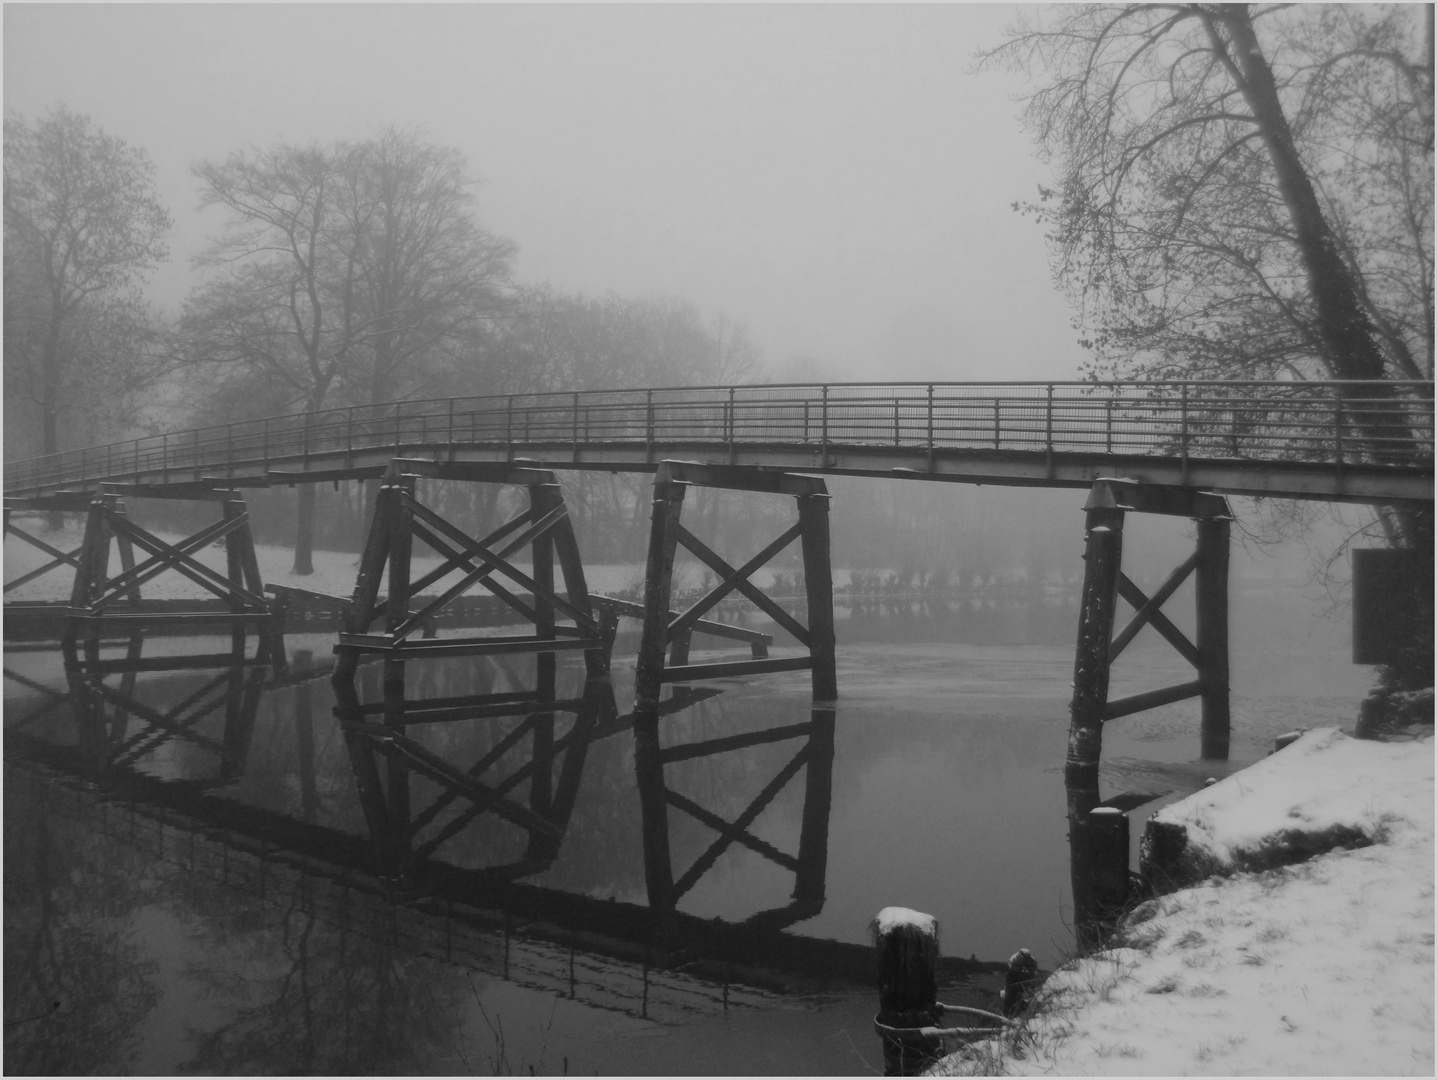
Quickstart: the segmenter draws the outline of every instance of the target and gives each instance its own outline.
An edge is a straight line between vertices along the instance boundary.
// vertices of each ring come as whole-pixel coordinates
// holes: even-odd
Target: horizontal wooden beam
[[[793,725],[708,740],[702,742],[668,747],[660,751],[659,760],[664,764],[795,738],[811,734],[814,725],[811,721]]]
[[[1104,709],[1103,720],[1109,721],[1138,712],[1197,696],[1201,693],[1203,684],[1197,680],[1166,688],[1142,693],[1107,703]]]
[[[692,631],[716,637],[766,645],[773,645],[774,636],[761,632],[701,618],[692,625]],[[606,596],[591,594],[590,599],[592,605],[642,620],[644,614],[643,604]],[[679,617],[679,611],[671,610],[667,614],[671,620]]]
[[[661,683],[692,681],[742,675],[752,675],[791,671],[810,670],[814,663],[810,656],[777,658],[681,666],[666,668],[661,675]]]
[[[425,478],[469,481],[529,486],[558,483],[554,473],[547,469],[516,466],[507,462],[491,462],[421,458],[396,458],[392,461],[405,473]]]
[[[802,475],[783,471],[763,469],[750,466],[721,465],[703,462],[666,459],[660,463],[656,476],[656,483],[678,482],[700,486],[799,496],[827,495],[827,487],[822,477]]]
[[[511,637],[475,637],[440,640],[396,641],[387,635],[341,633],[335,651],[384,654],[396,659],[469,655],[489,655],[575,651],[604,648],[604,640],[598,637],[574,638],[529,636]]]
[[[1097,479],[1092,486],[1089,498],[1083,507],[1085,511],[1102,508],[1203,519],[1233,517],[1227,502],[1222,496],[1186,487],[1139,482],[1131,479],[1110,477]]]

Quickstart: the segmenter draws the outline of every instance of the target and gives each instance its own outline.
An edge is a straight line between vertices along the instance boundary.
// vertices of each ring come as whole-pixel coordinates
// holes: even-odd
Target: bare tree
[[[193,293],[184,318],[191,357],[198,362],[220,362],[291,390],[290,408],[317,413],[336,397],[351,403],[378,403],[411,393],[444,366],[469,362],[463,351],[477,324],[495,314],[515,247],[480,228],[470,216],[472,196],[463,158],[455,151],[425,143],[412,133],[390,130],[362,143],[298,147],[285,145],[231,155],[225,162],[197,166],[206,204],[223,206],[231,213],[228,227],[201,262],[224,272]],[[312,573],[314,487],[299,487],[294,573]]]
[[[1410,393],[1382,381],[1433,378],[1433,16],[1411,6],[1192,4],[1062,6],[1014,30],[1009,41],[986,57],[1033,73],[1042,85],[1026,99],[1025,119],[1057,167],[1058,184],[1031,207],[1050,225],[1056,277],[1075,299],[1095,357],[1093,373],[1232,378],[1334,378],[1376,381],[1368,396],[1396,399]],[[1432,510],[1380,507],[1379,520],[1391,544],[1418,552],[1419,592],[1432,601]],[[1383,420],[1359,413],[1353,418],[1375,461],[1385,459]],[[1431,606],[1426,676],[1431,684]]]
[[[1045,84],[1027,100],[1025,117],[1044,151],[1058,160],[1059,185],[1036,207],[1052,225],[1057,276],[1078,301],[1102,368],[1247,377],[1432,378],[1432,60],[1414,48],[1421,39],[1409,10],[1188,4],[1060,7],[1052,24],[1022,27],[991,57],[1042,75]]]
[[[38,440],[26,449],[50,455],[63,447],[67,418],[94,442],[96,420],[119,426],[131,419],[135,393],[160,373],[156,352],[148,346],[153,324],[138,294],[147,273],[166,257],[171,218],[155,194],[152,163],[144,152],[101,130],[88,118],[59,106],[31,125],[18,116],[6,117],[4,128],[4,334],[4,361],[7,414],[19,434],[38,426]]]
[[[354,298],[362,319],[362,345],[368,370],[367,403],[388,402],[411,392],[470,340],[475,330],[506,311],[508,282],[516,245],[481,228],[471,215],[473,181],[459,151],[425,142],[413,131],[391,128],[356,148],[345,192],[345,237],[353,258]],[[461,351],[457,363],[470,361]]]

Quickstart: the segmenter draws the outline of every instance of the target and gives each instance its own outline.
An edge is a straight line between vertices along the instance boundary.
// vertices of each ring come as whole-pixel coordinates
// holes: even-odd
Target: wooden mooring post
[[[936,972],[939,950],[938,923],[932,916],[901,907],[886,907],[877,914],[870,925],[877,953],[880,1009],[875,1019],[877,1024],[911,1031],[900,1035],[881,1033],[885,1076],[916,1076],[936,1060],[942,1049],[941,1039],[912,1030],[937,1026],[942,1013],[937,1002]]]

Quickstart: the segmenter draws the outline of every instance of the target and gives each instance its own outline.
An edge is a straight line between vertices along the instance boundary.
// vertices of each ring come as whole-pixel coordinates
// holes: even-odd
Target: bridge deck
[[[329,410],[170,433],[5,464],[5,495],[11,500],[51,500],[98,488],[101,482],[138,485],[137,494],[188,485],[262,486],[374,476],[396,455],[449,461],[507,461],[558,469],[652,470],[666,457],[817,472],[1021,486],[1083,487],[1104,475],[1239,494],[1366,502],[1433,499],[1433,383],[1282,382],[1278,383],[1129,382],[1125,383],[848,384],[659,389],[424,400]]]

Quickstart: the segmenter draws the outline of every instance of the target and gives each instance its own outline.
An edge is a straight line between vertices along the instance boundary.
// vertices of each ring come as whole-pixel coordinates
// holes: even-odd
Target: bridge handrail
[[[422,399],[335,408],[158,434],[4,464],[6,494],[100,480],[167,479],[170,472],[304,466],[311,458],[353,451],[422,446],[504,446],[511,450],[620,444],[706,443],[721,447],[759,444],[848,445],[1143,455],[1213,459],[1290,460],[1341,465],[1359,462],[1432,467],[1434,440],[1434,382],[1023,381],[1002,382],[797,383],[552,392]]]

